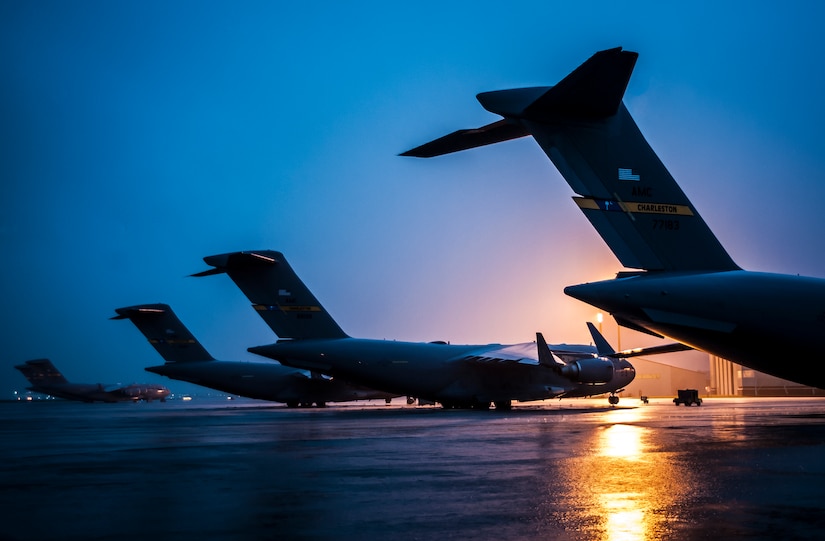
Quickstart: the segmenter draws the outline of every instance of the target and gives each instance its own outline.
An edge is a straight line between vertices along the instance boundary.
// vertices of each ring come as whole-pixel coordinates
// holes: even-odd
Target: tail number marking
[[[679,220],[657,219],[653,219],[653,230],[661,230],[674,231],[679,230],[680,226]]]

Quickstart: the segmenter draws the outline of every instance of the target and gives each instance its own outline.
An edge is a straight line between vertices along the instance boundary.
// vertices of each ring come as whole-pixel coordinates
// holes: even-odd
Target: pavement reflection
[[[569,502],[562,518],[566,530],[581,533],[583,538],[607,541],[628,541],[665,539],[673,534],[674,526],[685,520],[683,513],[690,498],[681,487],[690,487],[690,491],[700,490],[694,476],[675,455],[656,448],[650,437],[651,429],[639,424],[643,419],[643,410],[636,408],[607,411],[601,414],[599,425],[586,444],[587,452],[568,458],[563,482],[565,494],[556,501]]]
[[[481,412],[377,405],[295,410],[256,402],[87,405],[67,403],[0,403],[0,480],[0,505],[6,519],[0,523],[0,539],[121,539],[124,531],[138,531],[151,523],[155,539],[283,539],[355,541],[386,538],[497,541],[503,539],[586,541],[693,539],[814,539],[825,530],[825,399],[708,399],[698,408],[675,407],[669,399],[653,399],[648,406],[630,400],[613,409],[595,398],[522,406],[507,412]]]

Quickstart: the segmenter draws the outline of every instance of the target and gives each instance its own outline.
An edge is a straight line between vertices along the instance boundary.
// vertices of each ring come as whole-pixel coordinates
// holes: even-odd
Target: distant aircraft
[[[169,388],[156,384],[134,384],[123,386],[119,384],[109,385],[99,384],[69,383],[49,359],[28,360],[23,364],[15,366],[32,385],[28,389],[32,391],[64,399],[88,402],[116,402],[144,400],[148,402],[157,399],[164,402],[170,393]]]
[[[537,342],[512,345],[450,345],[443,342],[418,343],[350,338],[337,324],[295,273],[281,253],[273,251],[248,251],[206,257],[203,261],[216,268],[194,275],[198,277],[226,272],[252,302],[255,309],[281,339],[275,344],[249,348],[251,352],[277,360],[284,364],[321,372],[401,395],[418,398],[420,402],[439,402],[446,408],[488,409],[493,403],[497,409],[509,409],[513,400],[532,401],[556,397],[589,396],[610,393],[610,402],[615,404],[619,398],[614,395],[633,380],[635,371],[631,364],[619,356],[599,357],[594,346],[562,345],[548,348],[540,334]],[[591,326],[596,342],[604,342],[600,334]]]
[[[474,130],[461,130],[406,152],[404,156],[430,157],[525,136],[531,134],[578,196],[573,199],[623,265],[636,270],[618,273],[615,279],[566,287],[564,293],[611,313],[620,325],[657,336],[663,336],[766,373],[814,387],[825,388],[825,362],[820,341],[825,334],[825,279],[744,271],[732,260],[644,138],[622,101],[638,54],[617,48],[597,53],[553,87],[527,88],[480,93],[477,98],[484,108],[505,118]]]
[[[317,405],[322,408],[329,402],[341,402],[357,400],[383,399],[389,402],[396,395],[349,384],[335,379],[328,379],[317,373],[308,374],[301,370],[280,365],[271,361],[255,362],[220,361],[211,356],[184,325],[167,304],[145,304],[116,309],[117,315],[111,319],[130,319],[165,360],[164,365],[147,367],[147,371],[229,393],[251,398],[285,403],[290,407]]]

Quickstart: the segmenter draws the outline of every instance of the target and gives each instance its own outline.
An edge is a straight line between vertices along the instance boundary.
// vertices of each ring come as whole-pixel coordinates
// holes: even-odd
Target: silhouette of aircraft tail
[[[57,385],[70,383],[67,380],[49,359],[36,359],[27,361],[23,364],[15,366],[33,386],[50,385]]]
[[[488,111],[501,115],[504,119],[477,129],[460,130],[403,153],[402,156],[431,157],[504,141],[531,134],[579,197],[573,197],[576,203],[623,265],[628,268],[652,271],[716,271],[739,270],[645,139],[622,101],[623,96],[637,59],[637,53],[617,48],[598,52],[554,86],[526,88],[480,93],[476,98]]]
[[[168,304],[145,304],[115,309],[118,315],[110,319],[129,319],[142,332],[149,342],[163,358],[167,364],[172,363],[203,362],[215,360],[180,320]]]
[[[281,339],[331,339],[348,337],[296,274],[280,252],[268,250],[237,252],[205,257],[204,261],[215,268],[192,275],[198,277],[226,273],[244,293],[267,324]]]

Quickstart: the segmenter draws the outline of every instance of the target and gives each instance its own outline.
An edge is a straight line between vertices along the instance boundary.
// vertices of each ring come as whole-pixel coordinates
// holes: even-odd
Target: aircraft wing
[[[491,365],[496,364],[519,364],[537,366],[541,363],[537,353],[536,342],[529,342],[517,344],[490,348],[486,347],[460,358],[462,362]],[[585,345],[578,345],[561,344],[549,346],[553,354],[566,362],[595,356],[596,351],[593,346]]]
[[[538,365],[538,360],[535,354],[535,345],[531,343],[529,343],[506,346],[492,345],[481,348],[459,358],[459,362],[490,366],[494,365],[517,364]]]
[[[678,352],[692,350],[693,348],[685,344],[677,343],[664,344],[665,345],[642,348],[636,348],[617,352],[612,356],[616,358],[629,358],[639,356],[647,356],[661,354]]]

